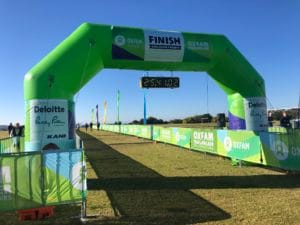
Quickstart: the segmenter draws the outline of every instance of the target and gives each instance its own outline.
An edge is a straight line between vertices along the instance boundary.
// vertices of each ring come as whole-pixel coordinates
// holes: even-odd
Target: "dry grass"
[[[9,137],[8,132],[9,131],[0,131],[0,139],[6,138]]]
[[[80,133],[85,145],[88,162],[88,219],[87,224],[196,224],[299,224],[300,216],[298,209],[300,205],[300,180],[298,175],[288,175],[258,167],[234,167],[230,165],[230,161],[219,157],[207,155],[182,149],[174,146],[152,142],[134,137],[119,135],[112,133],[94,131],[90,133]],[[59,206],[56,211],[56,216],[50,219],[36,222],[27,222],[23,224],[80,224],[79,218],[74,217],[80,213],[79,206]],[[16,224],[15,213],[0,215],[0,224]]]

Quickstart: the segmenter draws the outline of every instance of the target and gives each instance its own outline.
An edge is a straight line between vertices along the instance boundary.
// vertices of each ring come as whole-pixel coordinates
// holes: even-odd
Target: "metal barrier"
[[[24,152],[25,147],[24,146],[24,140],[25,140],[23,136],[21,137],[17,137],[19,138],[18,143],[19,141],[19,145],[16,145],[15,141],[16,141],[14,137],[4,138],[5,139],[0,139],[0,154],[7,153],[11,153]]]
[[[86,174],[84,152],[82,149],[70,149],[68,150],[57,150],[30,152],[6,153],[0,154],[0,211],[7,211],[34,208],[38,207],[78,202],[83,202],[86,197]]]

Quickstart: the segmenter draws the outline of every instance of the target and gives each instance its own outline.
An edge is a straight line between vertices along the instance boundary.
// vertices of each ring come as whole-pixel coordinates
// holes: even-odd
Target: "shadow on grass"
[[[101,224],[99,223],[108,224],[186,224],[222,220],[230,218],[230,214],[217,207],[217,206],[194,194],[185,186],[174,188],[166,188],[169,178],[162,176],[153,170],[128,157],[120,153],[109,146],[88,134],[84,133],[79,133],[84,142],[87,157],[99,179],[88,180],[88,190],[106,190],[116,217],[104,219],[91,219],[90,223]],[[95,151],[96,147],[100,150]],[[170,187],[174,185],[169,184]]]
[[[190,177],[148,177],[126,178],[109,178],[98,180],[100,179],[88,179],[88,183],[89,189],[118,190],[177,190],[184,189],[182,190],[197,189],[222,189],[245,188],[299,188],[300,186],[299,175],[255,175],[253,176],[212,176]]]
[[[110,146],[119,145],[130,145],[145,144],[151,144],[154,142],[150,141],[144,141],[142,142],[138,142],[124,143],[119,142],[121,143],[114,143],[110,144]]]

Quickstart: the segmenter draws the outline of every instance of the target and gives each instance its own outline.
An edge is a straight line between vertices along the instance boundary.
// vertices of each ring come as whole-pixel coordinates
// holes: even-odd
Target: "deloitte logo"
[[[116,45],[121,46],[123,46],[126,42],[126,41],[125,37],[121,35],[117,35],[114,40]]]
[[[282,161],[283,160],[287,159],[288,157],[288,149],[285,143],[281,142],[282,141],[277,140],[274,145],[274,148],[272,150],[274,154],[277,159]]]
[[[230,137],[225,137],[224,142],[224,147],[227,152],[231,151],[232,147],[232,141]]]

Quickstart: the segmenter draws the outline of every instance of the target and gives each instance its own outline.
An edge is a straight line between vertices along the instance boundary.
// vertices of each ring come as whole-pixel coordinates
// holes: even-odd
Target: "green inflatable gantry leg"
[[[243,129],[259,131],[267,129],[267,119],[264,80],[224,35],[215,35],[133,28],[107,25],[100,25],[84,23],[36,65],[25,75],[24,86],[26,110],[25,143],[25,151],[30,151],[52,149],[66,149],[75,147],[74,132],[75,119],[74,112],[74,95],[94,76],[103,68],[114,68],[123,69],[169,71],[205,71],[212,77],[228,96],[228,102],[230,129]]]

